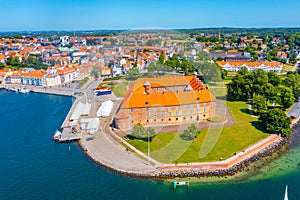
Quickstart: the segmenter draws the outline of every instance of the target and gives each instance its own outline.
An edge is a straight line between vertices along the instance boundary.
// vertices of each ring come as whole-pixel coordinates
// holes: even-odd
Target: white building
[[[42,85],[46,87],[50,87],[57,86],[61,85],[62,81],[61,83],[61,77],[59,75],[55,74],[49,74],[45,75],[42,79]]]
[[[65,46],[69,44],[69,36],[61,36],[59,39],[59,45],[61,46]]]
[[[282,69],[282,63],[278,62],[232,62],[220,61],[222,62],[217,62],[217,64],[227,71],[235,72],[239,71],[242,67],[245,67],[249,70],[247,71],[252,71],[256,69],[261,69],[266,72],[273,71],[277,73],[280,73]]]

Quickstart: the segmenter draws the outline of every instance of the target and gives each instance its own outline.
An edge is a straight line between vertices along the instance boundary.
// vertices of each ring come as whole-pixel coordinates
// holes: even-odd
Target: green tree
[[[4,69],[5,68],[5,64],[1,63],[0,64],[0,70]]]
[[[210,56],[211,55],[206,52],[202,50],[203,51],[199,51],[199,52],[197,56],[198,56],[199,60],[212,60],[212,57]]]
[[[150,127],[145,129],[140,123],[135,125],[134,125],[132,129],[132,133],[131,136],[135,137],[135,138],[144,140],[148,139],[148,136],[150,139],[154,139],[153,138],[156,134],[155,130],[154,129]]]
[[[166,55],[162,52],[159,57],[159,62],[160,64],[164,64],[165,63]]]
[[[280,78],[275,72],[271,71],[267,73],[268,77],[268,82],[274,86],[278,86],[281,82],[281,79]]]
[[[93,67],[93,68],[91,72],[91,73],[95,78],[99,78],[99,73],[100,75],[99,68],[100,67]]]
[[[148,72],[151,77],[154,77],[155,75],[156,70],[157,72],[157,67],[155,63],[153,62],[152,62],[148,65],[147,70]]]
[[[265,113],[262,113],[259,119],[260,119],[266,130],[267,131],[270,133],[282,134],[282,136],[288,136],[291,132],[291,128],[290,126],[291,122],[290,118],[286,116],[285,112],[278,108],[274,109],[271,109]]]
[[[129,70],[128,74],[129,72],[129,77],[132,79],[136,79],[141,77],[141,75],[137,67],[133,67]]]
[[[193,125],[187,126],[189,127],[185,130],[184,131],[181,135],[181,138],[187,140],[194,140],[200,133],[200,132],[195,124],[191,124]]]
[[[266,103],[266,99],[262,96],[260,95],[255,95],[253,96],[252,107],[253,111],[259,115],[261,115],[261,113],[265,113],[266,112],[268,108]]]
[[[281,104],[284,108],[288,108],[294,103],[295,99],[291,88],[283,86],[280,86],[279,88]]]
[[[300,75],[298,74],[288,74],[286,80],[285,78],[282,82],[284,86],[292,88],[293,94],[295,99],[297,100],[300,96]]]

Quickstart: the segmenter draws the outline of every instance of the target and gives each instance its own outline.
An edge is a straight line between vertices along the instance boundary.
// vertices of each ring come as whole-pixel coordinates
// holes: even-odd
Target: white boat
[[[286,185],[285,194],[284,200],[288,200],[288,185]]]
[[[56,141],[57,141],[61,138],[61,134],[62,134],[60,131],[56,130],[55,134],[51,137]]]
[[[18,92],[18,89],[16,88],[9,88],[9,90],[16,92]]]
[[[31,91],[28,89],[24,88],[20,88],[19,91],[21,93],[29,93]]]

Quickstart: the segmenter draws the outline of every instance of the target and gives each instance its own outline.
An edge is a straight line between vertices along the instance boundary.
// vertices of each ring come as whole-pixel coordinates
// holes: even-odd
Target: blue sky
[[[211,0],[139,0],[40,0],[0,0],[0,31],[19,30],[83,30],[116,29],[157,28],[185,28],[208,27],[300,27],[300,17],[299,13],[300,1],[296,0],[281,1],[277,0]]]

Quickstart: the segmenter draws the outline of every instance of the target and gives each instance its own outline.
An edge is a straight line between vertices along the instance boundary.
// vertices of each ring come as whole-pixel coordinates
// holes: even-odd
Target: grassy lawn
[[[176,135],[178,133],[174,132],[170,132],[172,133],[161,133],[156,135],[151,142],[151,144],[150,148],[151,152],[156,151],[162,148],[167,144],[171,142]],[[148,151],[148,146],[147,141],[142,140],[138,139],[129,139],[128,142],[132,145],[134,146],[141,151],[145,153]]]
[[[123,82],[117,85],[112,86],[112,88],[111,88],[114,94],[118,97],[124,97],[127,91],[127,86],[130,86],[131,82],[125,81],[121,81]]]
[[[257,122],[259,120],[250,116],[246,111],[248,110],[246,102],[227,102],[227,105],[231,112],[235,121],[235,125],[228,127],[224,127],[221,134],[214,147],[205,157],[199,159],[200,150],[203,144],[204,138],[208,132],[208,129],[202,130],[200,135],[195,139],[189,148],[177,161],[183,163],[189,162],[212,161],[216,161],[220,159],[220,158],[225,159],[231,157],[234,153],[239,152],[255,143],[260,140],[265,138],[269,136],[269,134],[264,133],[260,130],[261,128]],[[214,134],[214,131],[218,132],[218,128],[214,128],[217,130],[210,129],[209,134]]]
[[[284,64],[283,63],[282,72],[286,72],[291,71],[294,69],[294,65]]]
[[[232,156],[234,153],[239,152],[260,140],[265,138],[269,135],[260,131],[261,128],[257,122],[259,119],[251,117],[248,113],[248,108],[246,102],[226,102],[228,107],[232,114],[235,121],[235,125],[230,127],[217,128],[213,128],[201,130],[200,134],[194,141],[184,140],[180,137],[180,133],[162,133],[157,135],[151,142],[151,157],[163,163],[183,163],[192,162],[215,161],[222,159],[226,159]],[[129,140],[129,142],[143,152],[147,153],[147,141],[137,140]]]

